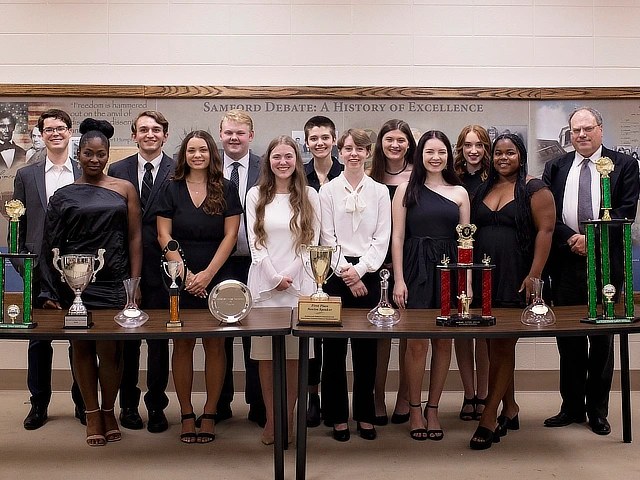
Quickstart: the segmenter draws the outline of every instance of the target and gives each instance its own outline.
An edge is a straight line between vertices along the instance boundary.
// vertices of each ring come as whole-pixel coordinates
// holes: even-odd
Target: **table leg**
[[[622,413],[623,435],[623,443],[631,443],[632,439],[631,408],[630,382],[629,353],[628,334],[621,334],[619,336],[620,343],[621,377]]]
[[[298,401],[297,424],[296,465],[296,480],[305,480],[306,471],[307,426],[306,421],[308,384],[309,362],[309,337],[299,337],[299,358],[298,381]]]
[[[272,336],[273,375],[274,413],[274,468],[276,480],[284,480],[284,447],[286,440],[285,434],[283,430],[283,422],[286,421],[286,414],[283,420],[283,405],[286,412],[286,395],[283,396],[283,390],[282,386],[286,377],[286,367],[284,359],[284,336]]]

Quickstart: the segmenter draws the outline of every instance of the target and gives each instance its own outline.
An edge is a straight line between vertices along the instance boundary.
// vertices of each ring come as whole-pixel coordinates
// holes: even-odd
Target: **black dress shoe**
[[[593,432],[599,435],[607,435],[611,433],[611,428],[609,423],[605,417],[594,417],[589,420],[589,424]]]
[[[143,428],[143,422],[138,412],[138,409],[134,407],[125,407],[121,408],[119,418],[121,426],[125,428],[135,430],[139,430]]]
[[[307,427],[312,428],[319,426],[321,422],[321,418],[320,399],[318,393],[310,393],[309,396],[309,402],[306,419]]]
[[[163,410],[161,409],[153,409],[148,411],[148,421],[147,430],[152,433],[160,433],[166,431],[168,428],[168,422]]]
[[[47,408],[36,404],[32,404],[31,408],[28,414],[23,423],[25,430],[34,430],[39,428],[44,425],[48,418],[47,412]]]
[[[573,416],[561,411],[556,415],[546,419],[544,422],[544,426],[549,427],[562,427],[567,426],[573,423],[583,423],[586,421],[586,417],[584,414],[576,416]]]
[[[250,406],[248,414],[248,420],[255,423],[263,429],[266,424],[266,408],[264,407]]]
[[[410,417],[410,413],[408,412],[405,414],[401,414],[393,412],[391,419],[391,423],[394,424],[403,424],[409,421]]]
[[[86,426],[86,409],[77,405],[76,404],[75,411],[75,418],[77,418],[83,426]]]
[[[333,428],[333,438],[338,441],[341,442],[345,442],[349,440],[350,438],[350,432],[348,428],[343,430],[337,430],[334,426]]]
[[[376,426],[385,426],[387,425],[389,420],[387,415],[382,415],[380,416],[375,416],[373,421],[372,424]]]
[[[359,433],[361,438],[365,439],[366,440],[375,440],[377,436],[376,432],[375,427],[369,428],[364,429],[366,428],[361,427],[360,422],[357,422],[357,430]]]
[[[518,430],[520,426],[519,423],[519,414],[516,414],[512,419],[502,414],[497,417],[499,431],[501,437],[506,436],[509,430]]]

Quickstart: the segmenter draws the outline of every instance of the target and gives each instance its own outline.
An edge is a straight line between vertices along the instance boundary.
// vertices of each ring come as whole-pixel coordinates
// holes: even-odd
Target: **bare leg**
[[[204,433],[214,435],[215,432],[214,419],[209,417],[215,414],[225,377],[226,369],[226,356],[224,348],[224,338],[203,338],[202,341],[205,353],[205,380],[207,395],[206,401],[204,407],[204,414],[201,425],[201,432],[198,438],[198,442],[203,443],[207,443],[212,440],[212,436],[202,435]]]
[[[263,443],[268,445],[273,443],[275,427],[274,413],[273,384],[273,362],[270,360],[259,360],[259,369],[260,381],[263,394],[263,399],[265,404],[267,421],[263,431],[262,438]],[[287,384],[287,404],[288,426],[289,430],[288,435],[290,441],[292,438],[294,419],[294,412],[297,399],[297,386],[298,360],[286,360]]]
[[[72,359],[76,380],[84,401],[87,412],[87,425],[86,429],[87,443],[91,446],[97,446],[105,444],[104,434],[105,430],[99,405],[97,388],[98,380],[98,370],[96,358],[96,343],[93,341],[83,341],[75,340],[71,342],[72,346]]]
[[[515,365],[515,346],[518,338],[499,338],[490,340],[490,360],[489,387],[486,407],[480,419],[479,425],[492,430],[496,430],[497,420],[497,410],[500,403],[507,393],[513,382],[513,377]],[[509,408],[514,409],[515,401],[511,404],[509,399]],[[513,390],[511,390],[511,396],[513,396]]]
[[[382,417],[387,415],[385,397],[386,384],[391,347],[391,338],[387,339],[378,339],[377,344],[377,365],[374,392],[375,410],[376,417]]]
[[[421,405],[422,382],[424,375],[429,342],[427,339],[407,339],[407,348],[405,358],[405,369],[407,374],[409,394],[409,401],[411,405],[416,406]],[[410,430],[424,429],[424,423],[421,408],[410,408]]]
[[[191,394],[193,378],[193,352],[196,341],[194,337],[193,339],[174,339],[173,344],[172,366],[174,383],[182,415],[193,413],[193,407],[191,401]],[[187,419],[182,422],[182,434],[189,433],[195,433],[195,419]]]
[[[100,382],[103,417],[106,439],[109,442],[118,441],[122,438],[114,412],[114,406],[121,380],[123,368],[122,359],[122,341],[104,340],[96,341],[96,352],[99,360],[98,373],[99,384]]]
[[[465,399],[470,400],[474,399],[476,395],[474,377],[474,339],[468,338],[457,338],[454,343],[455,347],[455,352],[460,376],[463,386]],[[472,402],[463,405],[460,415],[464,420],[469,420],[474,418],[474,412],[475,408]]]
[[[452,341],[451,339],[432,339],[432,358],[431,363],[429,393],[427,406],[435,407],[439,406],[439,402],[450,366]],[[429,430],[441,430],[437,412],[437,408],[426,408],[427,425]]]
[[[476,362],[476,371],[477,393],[477,397],[482,400],[486,398],[488,394],[489,378],[489,354],[488,339],[479,338],[475,340],[476,342],[475,350]],[[480,415],[484,412],[485,405],[480,403],[476,407],[476,412]]]
[[[409,411],[409,388],[406,365],[407,339],[400,339],[399,346],[399,381],[395,407],[394,408],[394,414],[399,415],[406,415]]]

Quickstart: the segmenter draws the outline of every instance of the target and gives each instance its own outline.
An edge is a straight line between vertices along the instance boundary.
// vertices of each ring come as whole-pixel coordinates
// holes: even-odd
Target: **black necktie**
[[[230,181],[235,185],[239,192],[239,172],[238,170],[241,164],[238,162],[233,162],[232,165],[232,171],[230,177]]]
[[[586,158],[582,161],[579,178],[578,199],[578,208],[577,210],[580,233],[584,234],[584,227],[581,222],[593,219],[592,197],[591,186],[591,171],[589,167],[590,159]]]
[[[142,182],[141,196],[140,199],[143,212],[145,208],[150,195],[153,185],[153,177],[152,175],[153,165],[148,162],[144,165],[145,171]]]

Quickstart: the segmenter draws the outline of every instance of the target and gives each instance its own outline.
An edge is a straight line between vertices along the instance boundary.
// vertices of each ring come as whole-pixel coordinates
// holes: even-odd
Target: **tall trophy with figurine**
[[[13,200],[5,202],[5,211],[9,219],[9,241],[7,253],[0,253],[0,328],[33,328],[38,325],[33,320],[33,268],[36,255],[31,253],[20,253],[18,248],[19,242],[19,226],[20,218],[25,214],[26,209],[20,200]],[[6,262],[8,258],[21,272],[23,281],[22,302],[7,304],[5,295],[6,277]]]
[[[491,265],[491,259],[485,255],[481,263],[473,263],[473,235],[476,230],[476,226],[472,224],[459,224],[456,228],[458,235],[458,262],[452,264],[448,256],[443,256],[439,267],[441,275],[441,313],[436,319],[436,324],[440,326],[490,326],[495,325],[496,320],[491,311],[492,307],[492,272],[496,265]],[[467,273],[474,270],[482,270],[482,315],[470,312],[472,297],[468,295],[467,286]],[[457,313],[451,313],[452,272],[457,272]]]

